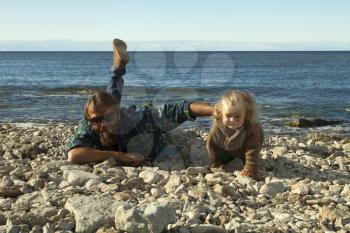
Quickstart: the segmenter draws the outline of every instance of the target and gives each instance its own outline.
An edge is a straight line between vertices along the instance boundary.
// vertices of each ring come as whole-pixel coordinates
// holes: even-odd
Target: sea
[[[152,102],[154,106],[160,106],[165,103],[185,99],[215,104],[226,91],[234,89],[248,91],[254,94],[259,110],[259,119],[266,134],[297,134],[310,131],[327,131],[350,135],[350,52],[345,51],[315,52],[308,51],[294,52],[183,52],[179,51],[159,52],[134,52],[129,52],[130,61],[127,67],[127,73],[124,77],[125,83],[122,100],[123,106],[142,105],[146,102]],[[111,77],[112,52],[0,52],[0,123],[62,123],[76,125],[83,116],[83,108],[90,90],[104,90]],[[318,118],[341,121],[339,125],[304,129],[289,127],[287,123],[300,118]],[[194,122],[185,123],[182,127],[189,128],[193,127],[206,129],[210,128],[211,118],[199,118]]]

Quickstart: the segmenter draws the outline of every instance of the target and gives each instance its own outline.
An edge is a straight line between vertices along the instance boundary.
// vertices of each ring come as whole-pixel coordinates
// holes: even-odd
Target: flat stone
[[[169,193],[174,192],[182,182],[181,181],[181,176],[177,173],[173,173],[170,177],[169,181],[167,183],[164,187],[166,192]]]
[[[80,170],[65,170],[63,175],[64,179],[70,183],[75,186],[84,186],[88,180],[89,181],[91,179],[100,179],[100,177],[94,174]]]
[[[319,209],[319,217],[322,219],[327,219],[331,221],[335,221],[337,218],[338,217],[336,211],[333,209],[329,207],[326,206]]]
[[[269,195],[267,196],[274,197],[276,194],[281,193],[286,191],[286,187],[285,189],[283,182],[279,181],[273,181],[271,182],[266,184],[261,187],[259,193]]]
[[[342,148],[344,152],[350,152],[350,143],[345,143],[347,144],[343,144]]]
[[[236,171],[235,174],[236,176],[235,181],[236,181],[243,186],[253,186],[255,182],[251,177],[247,176],[243,176],[239,173],[241,173],[241,171]]]
[[[297,183],[292,185],[291,188],[291,192],[295,194],[302,195],[306,195],[308,194],[310,190],[309,186],[308,186],[305,184],[301,182],[299,182]]]
[[[129,190],[135,189],[144,190],[145,188],[145,183],[143,179],[139,177],[133,177],[122,181],[121,184],[124,185],[124,189]]]
[[[206,189],[205,189],[201,187],[195,187],[188,190],[188,195],[197,199],[203,198],[202,199],[206,197],[207,193]]]
[[[235,188],[228,185],[222,185],[218,184],[213,187],[213,189],[214,191],[221,195],[225,197],[230,197],[234,199],[236,199],[241,198],[241,194],[238,191],[237,192]]]
[[[115,215],[115,226],[117,230],[126,231],[132,233],[147,233],[148,231],[148,222],[144,215],[142,211],[132,205],[128,203],[124,203],[117,207]]]
[[[189,167],[186,169],[186,173],[189,175],[196,175],[200,173],[205,174],[207,174],[209,171],[210,170],[206,167]]]
[[[145,183],[150,184],[154,184],[160,181],[163,177],[155,172],[153,171],[145,170],[139,173],[139,177],[143,179]]]
[[[11,198],[0,198],[0,208],[2,211],[6,211],[11,209],[11,206],[14,202],[15,201]]]
[[[286,212],[282,210],[280,210],[270,209],[270,212],[273,217],[278,220],[284,222],[289,222],[291,219],[291,213]]]
[[[83,232],[85,233],[94,232],[101,227],[104,226],[108,227],[113,226],[115,217],[115,212],[117,205],[113,197],[108,196],[96,195],[91,196],[77,196],[69,198],[65,204],[65,208],[75,215],[74,216],[76,223],[75,232]]]
[[[63,219],[58,222],[57,221],[56,228],[57,229],[64,231],[69,231],[74,229],[75,225],[75,224],[74,220],[67,218],[65,219]]]
[[[341,194],[341,195],[346,201],[350,202],[350,184],[346,184],[345,186],[344,184],[344,187],[340,194]]]
[[[206,174],[205,178],[207,182],[208,185],[213,186],[217,184],[222,183],[224,179],[223,178],[221,174],[215,173],[209,173],[211,174]]]
[[[22,195],[23,193],[20,186],[16,186],[16,185],[14,186],[4,187],[0,186],[0,197],[8,198],[9,197],[13,197],[11,198],[16,197]]]
[[[159,233],[163,231],[168,224],[173,223],[177,220],[175,210],[169,205],[165,203],[159,203],[155,202],[147,206],[144,211],[128,203],[125,203],[121,205],[116,209],[115,222],[116,229],[132,233]]]
[[[204,224],[206,225],[201,225],[193,227],[190,227],[189,229],[191,233],[228,233],[228,231],[222,227],[213,225],[209,225]]]
[[[152,196],[156,197],[160,197],[164,195],[165,193],[164,189],[160,187],[155,187],[150,190],[150,191],[152,195]]]
[[[107,228],[103,227],[99,229],[95,232],[98,233],[119,233],[119,231],[118,231],[113,228]]]
[[[284,146],[282,147],[275,147],[272,149],[272,153],[274,157],[282,156],[284,154],[289,150]]]
[[[240,228],[241,223],[236,221],[235,219],[232,219],[229,223],[225,224],[225,229],[230,232],[235,232],[236,230]]]
[[[175,209],[172,208],[169,204],[165,203],[159,203],[155,202],[157,203],[152,203],[145,208],[144,212],[145,216],[149,223],[150,223],[150,227],[149,228],[151,233],[159,233],[163,231],[167,225],[171,223],[175,223],[177,219]]]

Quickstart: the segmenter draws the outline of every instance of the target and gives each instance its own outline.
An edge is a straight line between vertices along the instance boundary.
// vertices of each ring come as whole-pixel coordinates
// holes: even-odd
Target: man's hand
[[[126,160],[124,161],[129,162],[134,166],[138,166],[141,165],[144,161],[144,156],[142,154],[136,153],[126,153]]]

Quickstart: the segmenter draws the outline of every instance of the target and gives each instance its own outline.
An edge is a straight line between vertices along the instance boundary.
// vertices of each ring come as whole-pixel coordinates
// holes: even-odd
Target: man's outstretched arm
[[[169,131],[177,127],[186,121],[194,121],[198,117],[207,117],[213,115],[214,107],[207,103],[191,102],[186,100],[181,102],[173,103],[168,103],[161,106],[158,110],[158,112],[154,112],[153,119],[156,124],[164,133]]]
[[[214,111],[214,107],[211,105],[207,103],[192,102],[189,106],[189,112],[192,117],[205,117],[212,116]]]
[[[144,159],[142,155],[135,153],[128,153],[112,151],[105,151],[87,147],[78,147],[80,148],[75,148],[71,149],[68,153],[68,161],[69,161],[76,164],[85,164],[95,162],[99,162],[105,160],[109,158],[113,158],[120,161],[128,163],[130,163],[136,166],[141,164],[142,163]]]

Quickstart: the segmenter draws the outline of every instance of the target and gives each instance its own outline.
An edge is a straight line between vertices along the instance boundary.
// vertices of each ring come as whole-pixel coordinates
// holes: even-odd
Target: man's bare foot
[[[114,59],[113,66],[117,68],[121,68],[125,67],[129,60],[127,51],[127,47],[126,43],[122,40],[118,39],[114,39],[113,42]]]

